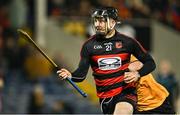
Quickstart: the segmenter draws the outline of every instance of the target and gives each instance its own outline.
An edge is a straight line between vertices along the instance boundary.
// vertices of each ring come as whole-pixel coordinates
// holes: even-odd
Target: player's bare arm
[[[143,66],[143,64],[139,61],[135,61],[131,63],[130,63],[128,67],[128,68],[130,72],[125,72],[124,79],[125,83],[129,83],[139,81],[137,80],[141,77],[140,76],[137,70],[140,70]]]

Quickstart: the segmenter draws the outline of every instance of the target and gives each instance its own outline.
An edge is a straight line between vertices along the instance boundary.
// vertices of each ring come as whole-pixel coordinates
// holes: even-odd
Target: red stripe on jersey
[[[117,87],[119,88],[116,88],[106,92],[102,92],[98,93],[97,91],[97,96],[100,98],[108,98],[116,95],[120,93],[121,93],[122,89],[122,87]]]
[[[120,77],[113,78],[102,80],[95,79],[95,82],[97,86],[103,86],[115,84],[120,82],[124,80],[124,76],[118,76]]]
[[[101,74],[109,74],[117,72],[121,70],[124,70],[128,68],[129,64],[129,63],[122,65],[120,68],[112,70],[102,70],[96,67],[94,67],[92,68],[94,72],[94,73]]]
[[[137,101],[137,96],[132,94],[127,94],[129,95],[125,95],[125,97],[134,101]]]

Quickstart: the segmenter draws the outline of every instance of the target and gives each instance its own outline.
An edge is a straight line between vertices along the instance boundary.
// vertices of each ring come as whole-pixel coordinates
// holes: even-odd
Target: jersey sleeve
[[[137,59],[143,63],[143,67],[139,70],[138,71],[141,77],[146,75],[152,72],[156,67],[156,65],[152,57],[142,46],[138,41],[134,40],[133,39],[133,43],[132,47],[133,45],[132,53]]]
[[[89,59],[89,53],[87,47],[88,46],[84,44],[81,50],[81,54],[80,52],[81,57],[78,68],[72,73],[72,81],[76,82],[80,82],[84,80],[86,77],[89,67],[90,64]]]

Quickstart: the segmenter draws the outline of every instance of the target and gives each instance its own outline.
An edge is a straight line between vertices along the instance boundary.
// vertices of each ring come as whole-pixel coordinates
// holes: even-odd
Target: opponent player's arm
[[[141,77],[146,75],[152,72],[156,67],[155,63],[153,59],[149,53],[144,49],[138,41],[134,41],[133,44],[133,48],[132,52],[133,51],[132,53],[139,61],[143,63],[143,64],[142,68],[138,70],[138,72]]]
[[[139,61],[137,60],[132,62],[131,62],[128,67],[129,71],[130,72],[125,72],[124,80],[126,84],[127,83],[136,82],[139,78],[140,76],[138,72],[137,71],[142,68],[143,64]]]
[[[137,41],[133,41],[129,48],[131,53],[140,61],[143,63],[142,69],[141,67],[139,70],[129,71],[131,72],[125,72],[124,76],[124,80],[126,84],[127,83],[135,82],[141,77],[146,75],[150,73],[154,70],[156,66],[155,67],[155,63],[153,59],[143,48]]]
[[[132,62],[131,62],[128,67],[129,71],[136,71],[140,70],[143,66],[143,63],[137,60],[136,60]]]

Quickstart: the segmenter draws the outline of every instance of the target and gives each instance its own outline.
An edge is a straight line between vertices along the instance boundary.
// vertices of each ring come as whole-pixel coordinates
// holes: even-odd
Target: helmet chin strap
[[[112,30],[115,26],[116,23],[115,22],[111,28],[110,25],[110,21],[108,16],[107,19],[107,26],[108,30]]]
[[[106,34],[107,34],[115,27],[116,23],[113,24],[111,28],[110,25],[110,21],[109,17],[107,17],[107,21],[106,28],[107,26]]]

